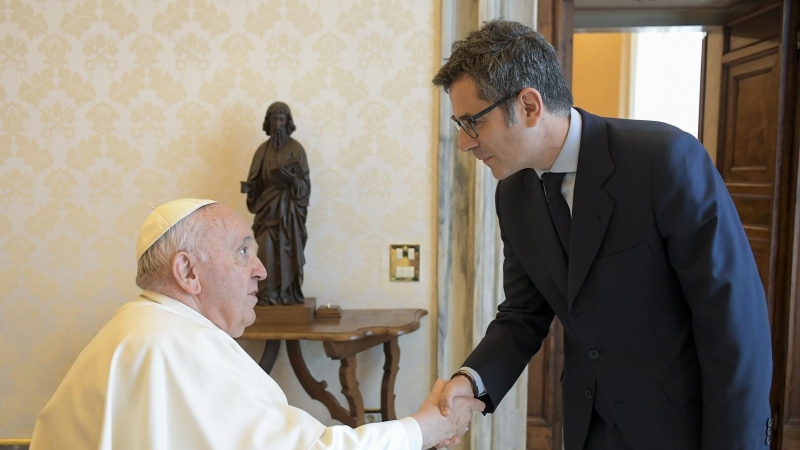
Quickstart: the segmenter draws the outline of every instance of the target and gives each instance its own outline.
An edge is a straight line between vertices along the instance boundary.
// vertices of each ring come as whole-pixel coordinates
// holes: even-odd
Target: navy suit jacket
[[[582,450],[593,408],[589,393],[599,389],[612,406],[615,421],[633,450],[766,449],[772,369],[771,342],[764,291],[747,237],[726,187],[702,145],[693,136],[663,123],[603,118],[579,110],[583,123],[575,185],[569,256],[562,249],[549,215],[541,183],[532,168],[518,172],[499,183],[495,197],[504,248],[504,288],[506,297],[483,339],[463,364],[478,371],[487,389],[487,411],[491,413],[541,346],[555,314],[564,326],[564,370],[562,381],[563,430],[566,450]]]

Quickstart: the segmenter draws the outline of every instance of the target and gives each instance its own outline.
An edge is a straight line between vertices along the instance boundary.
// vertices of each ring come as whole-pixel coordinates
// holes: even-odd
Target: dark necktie
[[[566,255],[569,255],[570,232],[571,226],[571,215],[569,207],[561,192],[561,188],[565,173],[559,173],[545,172],[541,178],[545,191],[551,218]]]

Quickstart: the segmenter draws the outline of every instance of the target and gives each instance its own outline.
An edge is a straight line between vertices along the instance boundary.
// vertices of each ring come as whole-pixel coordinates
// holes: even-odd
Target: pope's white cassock
[[[159,303],[140,298],[121,307],[79,356],[52,398],[37,419],[30,449],[35,450],[58,449],[193,449],[267,449],[271,450],[310,449],[357,449],[420,450],[422,443],[420,428],[413,418],[366,425],[355,429],[345,426],[326,427],[307,413],[289,405],[281,389],[232,338],[203,316],[180,302],[152,291],[143,294]]]

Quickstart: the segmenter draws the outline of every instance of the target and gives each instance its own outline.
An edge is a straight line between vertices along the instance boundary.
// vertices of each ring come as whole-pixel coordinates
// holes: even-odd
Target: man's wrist
[[[458,376],[462,376],[467,379],[469,383],[472,390],[473,395],[474,399],[479,397],[479,391],[476,383],[474,379],[471,374],[467,371],[459,370],[451,376],[451,380]]]

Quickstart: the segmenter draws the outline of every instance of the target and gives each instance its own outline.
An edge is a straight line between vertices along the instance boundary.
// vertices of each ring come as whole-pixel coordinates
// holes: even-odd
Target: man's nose
[[[463,152],[470,152],[473,148],[477,147],[478,143],[477,139],[469,136],[463,129],[458,129],[458,145],[459,149]]]
[[[267,275],[267,271],[265,267],[259,258],[254,258],[255,262],[256,262],[255,266],[253,270],[253,277],[259,279],[257,280],[262,280],[266,279]]]

